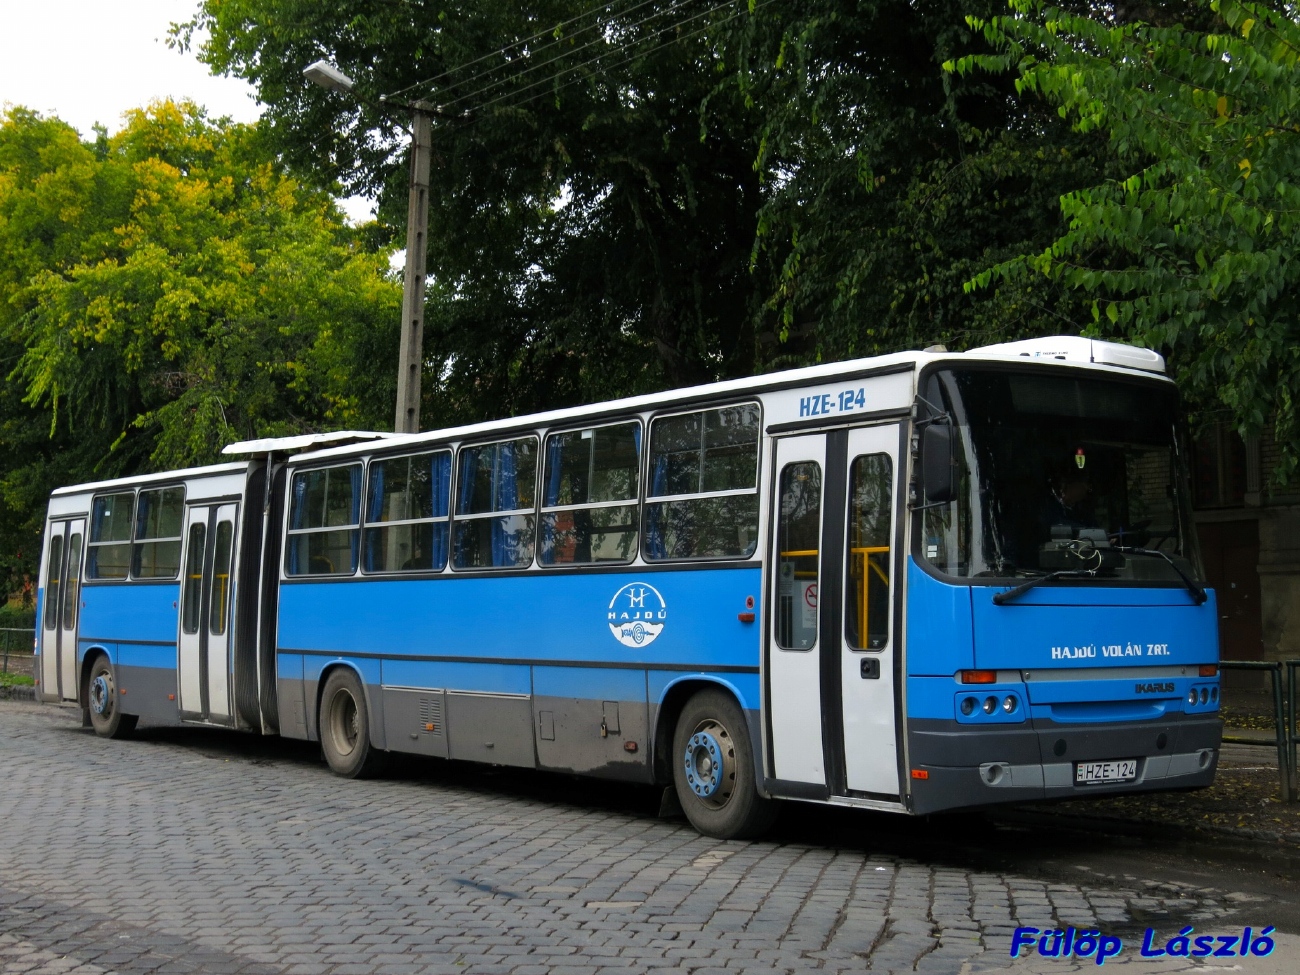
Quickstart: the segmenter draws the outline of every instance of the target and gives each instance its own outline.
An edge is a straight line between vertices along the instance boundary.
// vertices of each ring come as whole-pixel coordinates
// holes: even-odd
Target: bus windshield
[[[1027,578],[1062,571],[1070,572],[1069,582],[1087,584],[1121,580],[1181,584],[1180,571],[1190,579],[1202,579],[1190,517],[1183,448],[1177,422],[1178,402],[1173,386],[1005,369],[948,369],[932,373],[922,385],[923,406],[949,414],[953,427],[959,490],[953,502],[923,509],[920,555],[941,573],[963,577]]]

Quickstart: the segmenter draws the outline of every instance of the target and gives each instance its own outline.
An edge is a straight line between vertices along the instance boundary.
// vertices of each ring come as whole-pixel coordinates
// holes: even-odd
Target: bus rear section
[[[1203,589],[1186,494],[1185,457],[1175,394],[1167,382],[1067,371],[1020,371],[987,367],[934,370],[920,380],[926,411],[918,425],[918,465],[924,485],[914,515],[907,598],[907,761],[913,813],[1001,802],[1080,797],[1207,786],[1214,778],[1220,741],[1217,617],[1213,592]]]

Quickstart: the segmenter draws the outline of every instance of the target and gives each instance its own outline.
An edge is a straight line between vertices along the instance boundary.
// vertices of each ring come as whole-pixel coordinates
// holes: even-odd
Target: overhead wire
[[[647,56],[675,43],[695,37],[713,27],[729,22],[747,11],[747,6],[715,23],[706,24],[683,35],[677,35],[647,50],[641,48],[648,40],[660,37],[733,4],[741,4],[743,0],[723,0],[705,10],[651,31],[647,36],[632,39],[600,52],[584,61],[561,68],[552,74],[513,91],[505,93],[473,108],[477,111],[482,111],[551,83],[566,73],[592,67],[608,57],[629,51],[634,52],[621,61],[605,66],[605,70],[611,70],[629,63],[639,57]],[[545,95],[548,91],[539,91],[504,108],[518,107]],[[583,79],[575,78],[555,89],[548,89],[552,92],[562,90]],[[760,0],[753,6],[755,11],[774,0]],[[477,95],[493,86],[485,86]]]
[[[440,102],[438,107],[444,112],[452,110],[456,105],[480,96],[501,84],[520,80],[532,73],[546,68],[601,43],[605,38],[598,36],[569,51],[563,51],[538,64],[532,65],[514,75],[504,75],[475,90],[458,96],[450,101]],[[623,26],[623,30],[633,30],[683,5],[689,0],[675,0],[666,8],[655,11],[639,20]],[[725,5],[735,0],[724,0],[705,14]],[[629,9],[626,14],[646,4],[644,2]],[[668,28],[688,22],[689,18],[678,22]],[[548,81],[549,77],[542,79],[541,83]]]
[[[421,87],[441,81],[458,72],[487,60],[507,55],[512,51],[547,37],[552,38],[541,50],[560,42],[566,38],[556,38],[555,33],[602,10],[617,6],[615,0],[603,0],[596,5],[573,17],[496,50],[484,54],[466,63],[449,68],[434,76],[414,83],[390,93],[390,97],[395,97]],[[623,13],[629,13],[656,0],[640,0]],[[481,72],[466,80],[471,81],[480,75],[497,69],[498,65],[494,65],[485,72]]]

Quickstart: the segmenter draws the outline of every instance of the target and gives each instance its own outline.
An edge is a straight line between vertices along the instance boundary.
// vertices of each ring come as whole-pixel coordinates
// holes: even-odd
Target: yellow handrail
[[[889,582],[888,576],[878,563],[870,561],[870,555],[890,552],[890,546],[870,546],[862,547],[854,546],[849,549],[852,556],[860,556],[863,561],[861,590],[856,591],[859,628],[859,642],[865,648],[868,638],[869,606],[869,587],[872,570],[887,586]],[[814,557],[820,554],[818,549],[811,550],[792,550],[779,552],[780,558]],[[805,577],[805,573],[795,573],[796,576]]]

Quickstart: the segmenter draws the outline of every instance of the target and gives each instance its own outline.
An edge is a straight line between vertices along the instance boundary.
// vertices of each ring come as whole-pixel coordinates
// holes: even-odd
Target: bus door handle
[[[880,661],[878,657],[863,657],[860,663],[860,674],[863,679],[879,679],[880,675]]]

